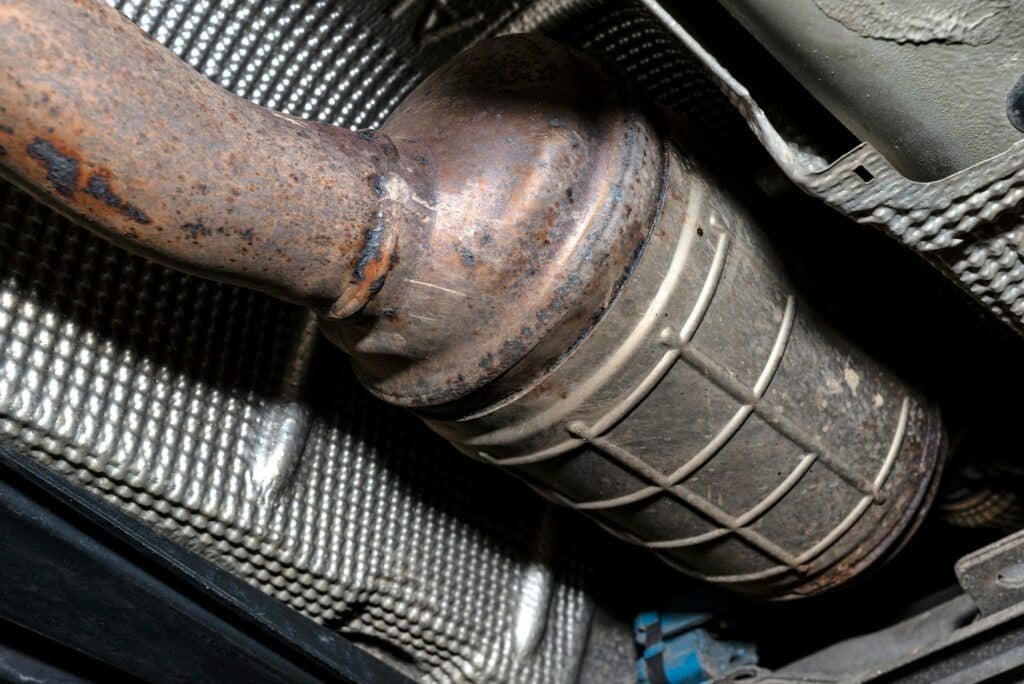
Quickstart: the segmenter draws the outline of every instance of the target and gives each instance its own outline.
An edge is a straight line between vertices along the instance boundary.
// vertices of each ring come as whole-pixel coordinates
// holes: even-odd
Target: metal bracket
[[[747,89],[677,21],[657,0],[640,1],[680,42],[702,64],[785,175],[807,193],[862,224],[873,225],[914,250],[1019,333],[1024,334],[1024,249],[1019,243],[1024,222],[1015,213],[1024,198],[1024,141],[1018,142],[1005,151],[960,172],[932,182],[915,182],[900,174],[871,144],[863,143],[824,168],[801,156],[775,127]],[[994,235],[979,235],[978,229],[996,222],[1005,223]]]
[[[983,615],[990,615],[1024,601],[1024,529],[965,556],[956,563],[955,570],[959,583],[972,598]]]

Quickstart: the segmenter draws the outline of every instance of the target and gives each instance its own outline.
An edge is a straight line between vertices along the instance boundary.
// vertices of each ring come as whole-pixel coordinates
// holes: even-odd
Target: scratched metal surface
[[[378,404],[357,386],[340,354],[325,348],[305,313],[258,295],[184,276],[110,247],[5,185],[0,186],[0,436],[311,617],[341,632],[425,681],[573,681],[580,669],[593,607],[578,569],[583,563],[573,535],[561,535],[552,514],[520,485],[461,457],[405,414]],[[500,30],[523,4],[446,0],[343,2],[332,0],[122,0],[112,3],[207,76],[242,96],[291,114],[358,127],[376,126],[425,72],[480,36]]]

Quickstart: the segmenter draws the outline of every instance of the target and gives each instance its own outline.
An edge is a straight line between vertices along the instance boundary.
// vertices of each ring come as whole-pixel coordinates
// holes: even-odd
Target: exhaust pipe
[[[351,355],[359,378],[375,396],[415,411],[462,452],[514,472],[554,501],[585,511],[614,534],[649,548],[683,572],[751,594],[783,598],[809,594],[840,584],[900,546],[923,516],[938,478],[941,429],[937,411],[885,369],[805,312],[750,217],[678,142],[674,142],[591,60],[535,36],[490,40],[468,51],[422,83],[378,131],[354,132],[273,113],[227,93],[187,67],[121,15],[95,0],[0,0],[0,166],[5,177],[125,249],[192,273],[253,288],[315,310],[327,337]]]

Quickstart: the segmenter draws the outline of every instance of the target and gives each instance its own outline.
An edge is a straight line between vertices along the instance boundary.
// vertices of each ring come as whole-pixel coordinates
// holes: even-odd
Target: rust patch
[[[132,221],[144,225],[151,223],[150,219],[144,212],[133,205],[125,202],[111,189],[108,179],[103,174],[95,173],[90,175],[83,190],[87,194],[101,201],[106,205],[117,210]]]
[[[133,205],[129,204],[125,204],[122,209],[122,213],[131,220],[142,225],[147,225],[151,223],[151,220],[144,212]]]
[[[249,246],[253,244],[255,236],[255,231],[251,228],[236,228],[225,226],[213,227],[201,220],[196,220],[181,224],[179,227],[181,231],[185,233],[192,242],[198,242],[199,238],[204,237],[211,237],[215,235],[224,236],[230,236],[239,238]]]
[[[78,186],[78,180],[80,165],[79,160],[73,156],[61,152],[50,142],[38,137],[26,147],[27,154],[32,158],[40,162],[46,169],[46,178],[51,183],[58,194],[69,198],[73,197]]]
[[[372,188],[375,195],[379,198],[383,198],[386,194],[386,184],[385,186],[386,178],[382,175],[374,175],[372,182]]]
[[[373,228],[367,229],[364,233],[364,244],[359,254],[353,274],[354,282],[358,283],[366,280],[368,267],[374,262],[382,261],[382,248],[384,233],[383,216],[378,212],[377,217],[378,221]]]
[[[476,263],[476,256],[468,249],[460,245],[456,245],[454,250],[458,253],[462,260],[463,265],[470,267]]]
[[[200,236],[207,237],[212,236],[213,232],[212,229],[201,222],[188,222],[181,225],[181,229],[189,236],[191,240],[196,241]]]

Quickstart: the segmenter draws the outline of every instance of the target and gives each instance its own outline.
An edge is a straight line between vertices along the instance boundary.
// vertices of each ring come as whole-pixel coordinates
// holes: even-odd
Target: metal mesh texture
[[[323,348],[307,314],[266,297],[175,273],[101,242],[4,184],[0,189],[0,434],[45,463],[315,619],[343,633],[420,679],[435,681],[572,681],[579,672],[593,607],[582,585],[582,556],[573,535],[560,536],[552,514],[520,485],[458,455],[409,416],[376,403],[357,386],[340,354]],[[112,3],[204,74],[244,97],[291,114],[352,126],[376,126],[425,72],[466,44],[501,27],[522,3],[435,1],[343,2],[332,0],[124,0]]]
[[[745,133],[745,122],[718,87],[706,75],[704,69],[649,11],[637,2],[617,0],[540,0],[531,4],[509,22],[505,32],[543,32],[562,42],[601,57],[661,105],[685,115],[706,133]]]

